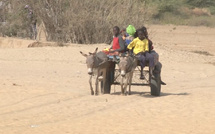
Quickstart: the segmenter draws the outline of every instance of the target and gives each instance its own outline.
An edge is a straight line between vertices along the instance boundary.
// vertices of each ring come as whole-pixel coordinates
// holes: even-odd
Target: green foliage
[[[164,1],[160,1],[157,5],[158,12],[156,14],[155,13],[153,17],[156,19],[163,19],[166,14],[168,14],[174,16],[182,16],[183,14],[183,12],[181,12],[181,8],[183,4],[183,1],[174,0],[170,1],[162,0]]]
[[[195,7],[200,7],[201,8],[206,7],[215,6],[215,0],[187,0],[187,3],[192,6]]]
[[[212,15],[215,15],[215,6],[211,6],[208,8]]]
[[[153,17],[150,22],[152,23],[161,24],[166,24],[185,25],[189,25],[200,26],[200,25],[207,26],[211,26],[209,27],[215,26],[215,18],[214,16],[210,16],[210,14],[215,15],[215,8],[214,3],[215,5],[215,0],[167,0],[148,0],[148,5],[153,8],[152,14],[151,16]],[[202,7],[207,7],[206,9],[202,9]],[[192,9],[197,8],[195,11]],[[152,7],[157,7],[155,8]]]

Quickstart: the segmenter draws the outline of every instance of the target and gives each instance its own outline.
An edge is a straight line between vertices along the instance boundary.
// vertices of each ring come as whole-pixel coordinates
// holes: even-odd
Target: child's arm
[[[120,49],[118,49],[118,52],[121,52],[125,50],[125,42],[122,37],[123,36],[119,36],[119,39]]]
[[[132,50],[134,46],[135,48],[136,42],[135,38],[127,47],[127,49],[131,50],[131,48]]]
[[[145,48],[145,53],[148,52],[149,52],[149,43],[147,39],[145,46],[144,50]]]

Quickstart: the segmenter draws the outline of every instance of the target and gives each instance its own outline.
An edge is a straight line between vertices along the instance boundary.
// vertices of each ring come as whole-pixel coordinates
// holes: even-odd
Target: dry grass
[[[26,22],[27,11],[25,11],[24,6],[27,4],[31,6],[38,20],[38,25],[40,22],[44,22],[48,35],[48,40],[60,42],[68,42],[84,44],[100,43],[110,43],[112,36],[112,27],[116,25],[124,27],[129,26],[127,25],[132,24],[136,26],[140,26],[144,25],[146,14],[146,8],[144,0],[123,0],[119,1],[115,0],[93,0],[89,1],[83,0],[53,0],[55,1],[47,0],[40,1],[30,0],[26,1],[26,3],[22,1],[8,0],[6,3],[12,7],[9,9],[6,8],[4,13],[5,17],[8,22],[7,26],[1,29],[6,36],[17,36],[28,37],[29,33],[29,28]],[[9,10],[12,12],[10,14]]]
[[[83,44],[102,43],[110,43],[112,36],[112,27],[116,25],[126,27],[129,23],[137,26],[144,25],[145,19],[145,6],[144,2],[137,0],[133,0],[129,2],[125,0],[118,1],[114,0],[109,1],[105,0],[94,0],[90,1],[80,0],[64,0],[50,1],[46,0],[39,2],[35,2],[31,0],[30,3],[36,12],[39,17],[44,23],[48,32],[48,36],[49,40],[59,41],[64,42],[70,42]]]
[[[162,24],[191,25],[197,26],[202,25],[211,27],[215,26],[215,18],[211,10],[203,8],[191,8],[182,1],[173,0],[171,1],[164,1],[156,0],[152,1],[146,0],[93,0],[89,1],[83,0],[42,0],[38,1],[34,0],[23,1],[13,0],[4,0],[5,4],[4,8],[0,8],[0,21],[7,21],[3,26],[0,22],[0,30],[3,36],[13,36],[25,38],[30,38],[30,33],[29,26],[26,22],[27,18],[27,11],[23,8],[26,4],[30,5],[34,11],[38,21],[38,25],[43,22],[47,31],[47,40],[52,41],[70,43],[90,44],[97,43],[110,43],[112,36],[112,27],[116,25],[124,28],[131,24],[138,28],[145,25],[146,21],[151,23]]]
[[[215,27],[215,16],[199,16],[197,17],[193,17],[187,21],[187,25],[194,26],[204,26],[211,27]]]

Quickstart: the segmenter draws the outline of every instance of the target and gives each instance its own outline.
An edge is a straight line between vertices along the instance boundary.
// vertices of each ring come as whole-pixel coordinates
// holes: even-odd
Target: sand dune
[[[160,55],[160,60],[163,64],[162,78],[168,85],[162,87],[162,93],[160,97],[151,97],[149,87],[132,86],[132,96],[119,96],[120,86],[113,86],[111,95],[91,96],[88,83],[88,77],[85,62],[85,58],[79,54],[80,49],[84,52],[92,51],[98,46],[100,50],[108,46],[104,44],[90,45],[79,45],[71,44],[67,47],[51,47],[27,48],[28,45],[35,41],[6,38],[0,38],[0,76],[0,134],[94,134],[140,134],[144,133],[149,134],[215,134],[215,67],[215,29],[202,27],[170,26],[149,26],[150,34],[155,44],[155,49]],[[205,51],[211,54],[212,56],[203,55],[192,51]]]

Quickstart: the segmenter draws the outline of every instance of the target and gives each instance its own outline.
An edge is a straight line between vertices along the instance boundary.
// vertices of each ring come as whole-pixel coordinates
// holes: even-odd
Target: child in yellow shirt
[[[137,30],[138,37],[133,40],[128,46],[127,48],[130,50],[134,49],[133,50],[133,52],[139,60],[140,61],[141,69],[141,74],[140,79],[144,79],[143,72],[143,70],[146,64],[146,61],[149,61],[150,73],[152,77],[153,75],[153,73],[152,73],[154,66],[154,59],[153,55],[149,53],[149,46],[148,42],[149,43],[146,37],[145,36],[144,31],[142,29],[138,29],[140,30]]]

